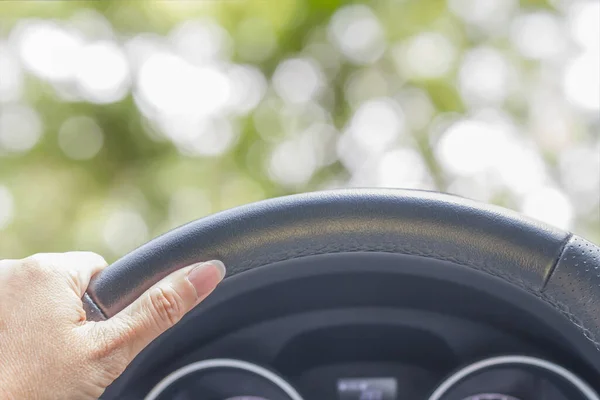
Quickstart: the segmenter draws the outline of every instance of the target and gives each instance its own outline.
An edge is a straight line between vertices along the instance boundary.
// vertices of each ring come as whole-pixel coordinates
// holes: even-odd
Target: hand
[[[178,322],[185,314],[212,292],[223,277],[225,271],[222,263],[214,261],[176,271],[154,286],[127,308],[107,321],[97,322],[87,321],[81,300],[92,276],[107,266],[105,260],[97,254],[85,252],[73,252],[61,254],[38,254],[22,260],[0,260],[0,399],[32,400],[37,399],[97,399],[142,349],[163,332]]]

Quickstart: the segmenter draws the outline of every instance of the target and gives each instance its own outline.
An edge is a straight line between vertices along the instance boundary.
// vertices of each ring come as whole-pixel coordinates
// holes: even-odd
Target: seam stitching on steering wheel
[[[491,269],[488,265],[476,265],[456,258],[456,257],[443,255],[432,252],[426,252],[410,247],[401,247],[395,244],[391,244],[386,246],[363,248],[360,246],[349,246],[345,248],[338,246],[333,247],[329,246],[313,247],[309,250],[305,248],[290,252],[286,252],[278,256],[261,259],[262,258],[255,258],[243,268],[237,272],[242,272],[256,266],[314,255],[348,252],[378,252],[418,256],[452,262],[456,264],[484,272],[488,274],[502,279],[522,289],[531,294],[555,308],[571,322],[575,325],[580,332],[600,351],[600,344],[590,330],[585,327],[583,323],[570,312],[569,308],[547,294],[529,287],[522,279],[510,276]],[[566,242],[561,251],[561,256],[566,246]],[[560,259],[560,255],[555,263]]]
[[[544,280],[540,290],[541,293],[543,293],[557,266],[563,255],[567,249],[567,246],[573,237],[573,233],[569,233],[566,238],[561,245],[561,249],[558,256],[554,261],[551,267],[544,277]]]

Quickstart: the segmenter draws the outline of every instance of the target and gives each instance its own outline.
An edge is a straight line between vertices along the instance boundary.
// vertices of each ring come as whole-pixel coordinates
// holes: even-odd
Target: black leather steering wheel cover
[[[386,189],[348,189],[288,196],[260,202],[219,213],[176,229],[148,243],[117,261],[93,279],[83,300],[89,319],[103,319],[116,314],[159,280],[173,271],[196,262],[217,259],[223,260],[228,268],[228,276],[275,262],[319,254],[350,252],[380,252],[413,255],[451,262],[491,274],[523,289],[558,309],[596,345],[600,328],[598,320],[591,320],[600,302],[598,287],[591,283],[585,293],[587,297],[585,301],[565,292],[564,287],[550,277],[571,273],[569,290],[579,289],[579,270],[565,258],[574,239],[570,233],[546,225],[504,209],[453,196],[433,192]],[[600,266],[600,259],[589,255],[579,255],[595,272]]]
[[[572,235],[565,246],[554,270],[551,278],[543,289],[542,294],[547,302],[551,303],[565,315],[573,324],[577,325],[584,335],[600,350],[600,248],[588,241],[576,235]]]

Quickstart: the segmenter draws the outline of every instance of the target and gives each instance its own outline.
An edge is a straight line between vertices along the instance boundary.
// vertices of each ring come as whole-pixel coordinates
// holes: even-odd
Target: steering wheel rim
[[[94,277],[83,299],[89,320],[102,320],[113,316],[132,302],[151,286],[173,271],[191,264],[212,259],[222,259],[228,267],[227,278],[264,265],[313,255],[352,252],[392,253],[417,256],[451,262],[493,275],[528,292],[557,310],[575,326],[600,351],[600,248],[578,236],[527,218],[505,209],[450,195],[432,192],[390,189],[346,189],[288,196],[259,202],[222,212],[190,223],[160,236],[123,257]]]

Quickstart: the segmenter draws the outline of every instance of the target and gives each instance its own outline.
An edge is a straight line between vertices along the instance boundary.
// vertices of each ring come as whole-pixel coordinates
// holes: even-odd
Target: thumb
[[[162,333],[177,323],[183,316],[212,292],[224,277],[226,271],[224,264],[220,261],[215,260],[193,265],[174,272],[153,286],[132,304],[108,320],[100,323],[102,329],[112,333],[108,336],[117,337],[117,342],[126,347],[126,352],[130,361],[145,347]]]

